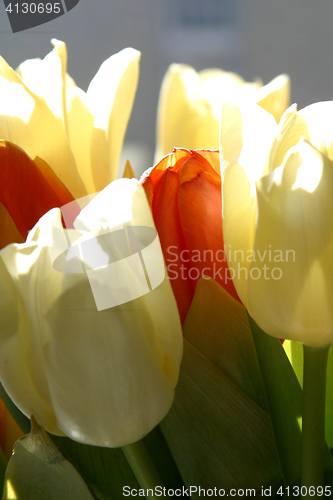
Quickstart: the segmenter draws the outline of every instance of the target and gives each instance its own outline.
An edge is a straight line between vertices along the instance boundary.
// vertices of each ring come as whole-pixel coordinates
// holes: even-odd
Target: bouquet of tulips
[[[333,495],[333,359],[328,350],[333,338],[333,261],[331,255],[333,240],[333,102],[315,103],[300,111],[289,105],[289,78],[282,74],[265,86],[259,81],[247,83],[237,75],[219,70],[206,70],[199,73],[189,66],[171,65],[162,83],[157,120],[156,164],[137,180],[128,161],[122,177],[116,181],[120,154],[138,82],[140,53],[129,47],[105,60],[85,93],[68,76],[66,44],[53,39],[54,50],[42,60],[27,60],[16,71],[0,59],[0,442],[0,477],[3,484],[3,499],[102,500],[137,496],[147,498],[251,497],[255,498],[324,497]]]

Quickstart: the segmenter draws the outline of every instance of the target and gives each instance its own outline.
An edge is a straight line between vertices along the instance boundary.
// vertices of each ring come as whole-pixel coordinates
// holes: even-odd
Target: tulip
[[[37,157],[34,161],[20,148],[11,143],[0,140],[0,218],[1,222],[0,241],[0,249],[11,243],[23,243],[26,239],[29,231],[37,222],[42,215],[52,208],[71,203],[74,199],[66,187],[54,173],[52,169],[42,159]]]
[[[54,50],[42,60],[37,59],[27,60],[15,71],[0,57],[0,138],[12,142],[20,147],[33,159],[38,156],[43,159],[66,186],[75,198],[99,191],[116,178],[118,163],[123,141],[136,90],[138,78],[140,53],[132,48],[127,48],[112,56],[104,62],[90,84],[86,93],[80,89],[66,72],[67,64],[67,52],[65,43],[52,39]]]
[[[156,161],[175,147],[184,147],[192,149],[219,149],[219,131],[222,102],[239,101],[239,100],[258,103],[262,107],[271,113],[278,122],[289,104],[290,98],[290,83],[288,75],[280,75],[264,86],[259,80],[248,84],[238,75],[217,69],[207,69],[198,73],[191,67],[184,65],[172,64],[169,68],[162,83],[159,100],[157,119],[157,142],[155,160]]]
[[[176,298],[182,322],[184,321],[194,295],[196,284],[200,277],[204,276],[213,278],[220,284],[232,295],[237,299],[237,295],[229,275],[223,249],[222,221],[221,212],[221,178],[219,172],[219,151],[193,151],[185,149],[175,149],[173,153],[167,155],[152,169],[144,173],[140,181],[145,189],[152,211],[155,223],[160,239],[163,252],[174,294]]]
[[[55,208],[45,214],[29,233],[26,243],[9,245],[0,251],[0,377],[5,390],[22,412],[29,417],[33,415],[39,425],[54,434],[64,434],[77,441],[100,446],[116,447],[128,444],[140,439],[159,423],[171,406],[178,376],[182,352],[182,332],[176,305],[169,282],[165,277],[163,258],[157,237],[151,244],[151,234],[156,232],[147,200],[143,189],[136,180],[122,179],[112,183],[94,198],[80,213],[74,222],[74,229],[63,230],[60,210]],[[138,227],[145,230],[137,238],[137,248],[133,250],[133,236]],[[124,227],[128,232],[122,244]],[[132,256],[126,240],[132,245]]]
[[[298,112],[294,106],[287,110],[278,128],[269,114],[255,105],[242,108],[236,105],[224,105],[222,116],[221,139],[221,162],[223,173],[223,230],[228,263],[238,295],[257,324],[270,335],[298,341],[309,347],[325,347],[333,341],[333,315],[331,304],[333,297],[333,267],[331,255],[333,250],[333,203],[332,199],[333,173],[333,102],[313,104]]]

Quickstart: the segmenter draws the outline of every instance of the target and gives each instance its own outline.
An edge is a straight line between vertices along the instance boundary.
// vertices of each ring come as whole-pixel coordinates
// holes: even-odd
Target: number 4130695
[[[40,2],[41,3],[24,3],[21,5],[17,3],[15,4],[9,3],[5,10],[9,13],[16,13],[29,14],[27,13],[33,14],[37,13],[41,14],[45,13],[50,14],[52,13],[57,14],[61,12],[60,2],[52,3],[49,2],[45,4]]]
[[[288,497],[294,497],[317,496],[315,497],[322,496],[332,496],[331,486],[316,486],[318,487],[310,486],[311,487],[301,486],[302,487],[296,486],[290,487],[288,486],[284,488],[282,486],[277,490],[277,495]]]

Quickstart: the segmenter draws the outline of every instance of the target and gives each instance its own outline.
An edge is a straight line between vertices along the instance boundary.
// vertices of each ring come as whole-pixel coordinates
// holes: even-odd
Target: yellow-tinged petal
[[[55,116],[62,118],[65,131],[67,135],[66,103],[65,86],[65,81],[67,66],[67,52],[66,43],[53,39],[51,42],[54,48],[43,60],[37,59],[27,60],[20,65],[16,71],[21,77],[24,83],[31,91],[40,96],[45,98],[47,104]]]
[[[44,261],[49,262],[49,256],[47,250],[40,256],[40,249],[35,245],[20,245],[12,244],[1,250],[0,257],[0,325],[1,333],[0,342],[1,346],[0,361],[1,380],[8,393],[23,413],[29,416],[33,413],[38,421],[51,432],[57,434],[62,434],[57,425],[47,384],[45,373],[43,355],[43,341],[46,345],[47,333],[43,327],[43,317],[38,317],[35,310],[37,301],[41,300],[47,303],[53,300],[53,283],[47,280],[48,275],[43,277],[42,273],[45,268],[42,261],[44,255]],[[34,289],[33,274],[37,272],[35,263],[38,257],[40,259],[41,277],[38,290]]]
[[[333,272],[332,254],[333,236],[333,163],[307,142],[301,141],[298,145],[290,150],[281,167],[276,169],[257,183],[258,201],[257,228],[253,247],[258,262],[251,262],[251,268],[258,268],[248,282],[248,304],[249,312],[262,329],[273,336],[300,341],[307,345],[316,346],[325,346],[333,341],[333,314],[332,310],[333,288],[332,278]]]
[[[231,72],[227,72],[219,69],[207,69],[198,73],[201,86],[201,94],[210,104],[217,119],[220,119],[221,105],[222,107],[223,102],[236,101],[240,99],[252,98],[253,102],[257,91],[262,87],[262,83],[258,81],[249,83],[245,82],[243,78],[236,74]]]
[[[125,166],[122,178],[127,178],[129,179],[136,178],[132,168],[129,160],[127,160]]]
[[[296,145],[299,141],[302,138],[310,140],[310,135],[307,122],[303,116],[297,112],[297,107],[295,103],[287,109],[281,119],[275,138],[268,156],[266,164],[267,172],[272,172],[275,168],[279,167],[282,163],[286,154],[291,147]]]
[[[277,122],[279,122],[283,114],[288,107],[290,103],[290,79],[288,75],[282,74],[273,79],[271,82],[261,88],[257,92],[257,98],[256,102],[264,109],[272,114]]]
[[[326,154],[333,161],[333,101],[328,101],[324,102],[320,102],[309,105],[297,113],[305,119],[308,127],[310,138],[310,142],[324,154]]]
[[[187,127],[188,120],[192,121],[191,107],[196,107],[201,102],[200,95],[200,84],[198,75],[192,67],[184,65],[172,64],[168,69],[162,83],[160,92],[157,116],[157,129],[156,133],[157,141],[157,148],[155,154],[155,162],[157,162],[160,158],[174,149],[174,147],[187,147],[186,143],[182,140],[182,144],[178,144],[179,139],[184,136],[183,127]],[[196,148],[192,143],[191,148]]]
[[[91,141],[91,167],[96,191],[103,189],[106,185],[117,177],[117,171],[120,154],[137,87],[139,71],[140,52],[132,48],[127,48],[112,56],[104,62],[90,84],[86,96],[86,103],[90,112],[95,118]]]
[[[92,148],[91,138],[94,127],[94,117],[87,107],[86,93],[77,86],[72,78],[67,73],[66,78],[66,97],[67,115],[68,133],[70,146],[76,162],[79,174],[85,187],[87,193],[92,195],[96,190],[91,163],[91,146]]]
[[[218,69],[207,69],[197,73],[191,66],[173,64],[169,68],[163,80],[160,93],[157,117],[157,132],[155,161],[176,147],[185,147],[189,149],[218,149],[219,140],[218,136],[222,104],[229,102],[241,102],[253,103],[260,101],[261,106],[271,112],[275,118],[279,119],[289,103],[290,86],[289,79],[286,75],[281,75],[262,88],[262,81],[246,82],[238,75]]]
[[[255,226],[255,183],[265,171],[265,162],[267,153],[275,134],[277,125],[273,117],[257,105],[245,104],[241,106],[229,104],[223,105],[222,112],[220,140],[220,156],[222,176],[223,222],[223,231],[226,255],[231,276],[234,280],[236,290],[243,303],[247,305],[247,282],[246,277],[251,262],[246,258],[248,249],[252,248]]]
[[[25,85],[21,77],[0,57],[0,135],[2,139],[7,140],[21,147],[32,158],[38,156],[47,162],[60,179],[75,197],[83,196],[86,192],[78,174],[74,158],[69,146],[63,124],[62,117],[55,116],[47,104],[44,98],[36,94]]]
[[[55,209],[47,213],[30,233],[26,244],[9,246],[0,253],[1,308],[0,363],[1,378],[5,388],[14,401],[26,415],[33,414],[38,422],[54,433],[61,432],[78,441],[103,446],[120,446],[138,440],[151,430],[165,415],[172,404],[182,353],[182,333],[176,304],[169,281],[165,279],[163,258],[158,240],[141,251],[152,289],[145,294],[111,307],[98,310],[94,291],[97,282],[104,296],[111,297],[114,292],[114,282],[105,278],[111,268],[95,261],[97,268],[91,265],[96,255],[82,250],[86,272],[80,271],[74,245],[68,251],[63,273],[52,268],[52,260],[56,266],[60,255],[66,247],[66,234],[71,242],[93,242],[107,256],[115,255],[119,249],[112,245],[112,232],[116,233],[124,226],[154,228],[153,220],[143,188],[134,180],[122,179],[111,184],[85,207],[74,224],[82,230],[63,231],[61,224],[60,210]],[[125,258],[120,263],[124,272],[121,287],[127,278],[133,287],[140,280],[136,268]],[[156,284],[156,274],[162,271],[162,281]]]
[[[220,160],[222,167],[227,165],[236,161],[244,167],[251,183],[251,187],[254,188],[254,184],[265,172],[265,165],[267,156],[277,130],[277,125],[272,115],[264,110],[259,105],[243,102],[240,104],[233,104],[231,103],[223,104],[222,109],[220,135]]]

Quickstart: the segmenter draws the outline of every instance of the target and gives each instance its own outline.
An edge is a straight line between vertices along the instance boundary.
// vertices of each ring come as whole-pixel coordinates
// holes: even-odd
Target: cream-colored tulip
[[[272,125],[270,115],[255,105],[242,106],[224,105],[222,115],[221,146],[221,169],[223,173],[223,230],[226,255],[237,292],[252,317],[262,329],[273,336],[299,341],[308,346],[324,346],[333,342],[333,257],[333,102],[324,102],[311,105],[298,112],[295,105],[287,110],[281,120],[279,127]]]
[[[260,80],[248,84],[238,75],[217,69],[208,69],[197,73],[191,66],[172,64],[169,68],[162,83],[159,99],[157,121],[157,141],[155,157],[156,162],[162,156],[172,151],[174,147],[185,147],[191,149],[219,149],[219,132],[221,109],[223,102],[244,100],[257,103],[272,114],[278,123],[289,104],[290,98],[290,81],[288,75],[280,75],[263,87]]]
[[[101,190],[110,182],[116,178],[119,158],[138,83],[140,53],[132,48],[127,48],[112,56],[104,62],[90,84],[86,93],[76,86],[67,73],[67,52],[65,43],[52,39],[54,49],[43,60],[35,59],[26,61],[15,71],[0,57],[0,138],[14,143],[21,147],[34,159],[37,155],[47,162],[76,198]]]
[[[0,252],[0,376],[2,384],[16,405],[28,416],[33,415],[39,424],[52,433],[63,434],[83,443],[112,447],[128,444],[141,438],[160,422],[172,405],[182,354],[182,332],[177,307],[165,269],[158,236],[151,245],[142,231],[137,238],[141,249],[133,250],[131,231],[142,228],[157,235],[145,192],[135,179],[120,179],[112,183],[94,198],[81,212],[74,223],[75,229],[63,230],[60,210],[54,209],[44,215],[30,233],[26,243],[9,245]],[[126,226],[126,239],[120,234]],[[132,245],[132,255],[128,245]]]

